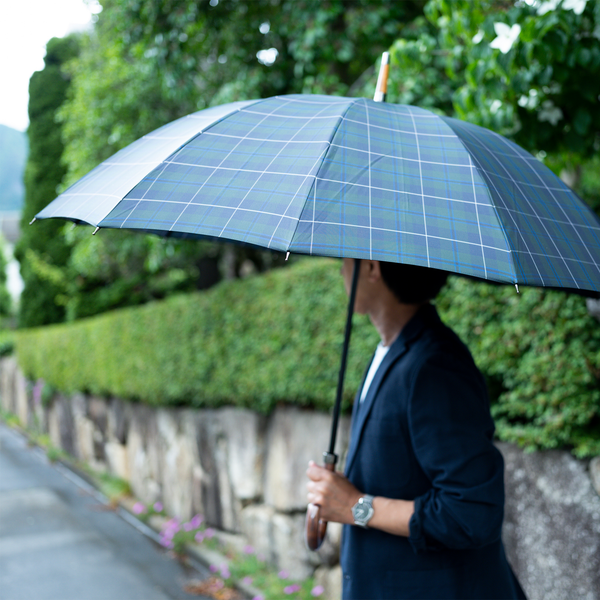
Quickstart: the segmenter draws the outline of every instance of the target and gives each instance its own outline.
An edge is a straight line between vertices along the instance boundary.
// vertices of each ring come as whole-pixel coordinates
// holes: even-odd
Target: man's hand
[[[349,524],[353,524],[354,520],[351,509],[363,494],[358,490],[340,473],[330,471],[310,460],[307,474],[310,480],[307,485],[308,491],[308,502],[321,506],[320,518],[327,521]]]

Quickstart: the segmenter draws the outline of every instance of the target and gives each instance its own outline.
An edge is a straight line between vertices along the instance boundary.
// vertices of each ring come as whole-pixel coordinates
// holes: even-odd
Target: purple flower
[[[256,596],[251,600],[264,600],[264,596],[260,595],[258,595]]]
[[[311,594],[313,597],[317,597],[323,594],[324,590],[323,586],[319,585],[317,585],[311,590]]]
[[[242,579],[242,583],[246,585],[251,585],[253,580],[251,577],[247,576]]]
[[[253,554],[255,553],[255,549],[250,545],[246,545],[243,550],[245,554]]]
[[[203,517],[201,515],[197,514],[191,519],[190,523],[192,524],[193,528],[198,528],[202,522],[203,521]]]
[[[163,507],[162,503],[158,502],[155,502],[153,506],[154,511],[158,513],[162,512],[163,511]]]
[[[215,573],[219,571],[219,567],[211,564],[209,567],[210,571],[214,573]]]
[[[197,541],[195,542],[202,543],[204,540],[204,536],[203,532],[199,531],[195,534],[194,539]]]
[[[210,528],[207,528],[205,532],[205,537],[209,539],[213,537],[214,537],[215,533],[214,529]]]
[[[137,515],[144,513],[147,511],[146,507],[143,503],[139,502],[137,502],[133,505],[132,509],[133,513]]]
[[[191,531],[192,530],[196,528],[191,524],[193,523],[188,522],[183,525],[183,529],[187,532]]]
[[[284,589],[284,593],[288,595],[292,594],[300,590],[301,589],[300,585],[296,584],[292,584],[294,585],[286,586]]]
[[[279,578],[283,579],[287,579],[289,576],[289,572],[286,570],[281,570],[278,574]]]
[[[220,573],[223,578],[223,579],[227,579],[232,576],[231,575],[231,574],[227,566],[228,565],[221,565],[220,569]]]

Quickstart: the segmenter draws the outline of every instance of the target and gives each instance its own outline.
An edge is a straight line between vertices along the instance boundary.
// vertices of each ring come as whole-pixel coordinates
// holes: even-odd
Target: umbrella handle
[[[305,525],[305,542],[308,549],[315,551],[322,545],[326,535],[327,525],[327,521],[320,519],[320,506],[316,504],[308,503]],[[337,455],[325,452],[324,455],[324,467],[330,471],[334,471],[337,460]]]
[[[306,546],[309,550],[318,550],[325,539],[325,535],[327,532],[327,522],[320,518],[321,507],[317,504],[311,502],[306,509],[306,519],[304,535],[304,539]],[[326,462],[324,466],[329,471],[335,471],[335,462],[330,463]]]

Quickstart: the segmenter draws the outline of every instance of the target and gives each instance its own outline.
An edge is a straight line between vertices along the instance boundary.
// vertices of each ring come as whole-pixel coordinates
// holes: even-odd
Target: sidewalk
[[[198,564],[197,568],[185,567],[170,557],[154,542],[100,502],[91,489],[62,466],[50,464],[42,451],[29,445],[24,437],[0,423],[0,595],[3,600],[126,600],[182,600],[203,597],[186,594],[182,589],[187,581],[207,578],[210,572]]]

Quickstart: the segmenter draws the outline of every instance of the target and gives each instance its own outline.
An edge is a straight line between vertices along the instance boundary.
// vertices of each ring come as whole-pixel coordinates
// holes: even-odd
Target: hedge
[[[243,280],[225,282],[205,292],[175,296],[162,301],[125,309],[72,323],[22,331],[17,334],[18,361],[28,378],[41,378],[55,388],[65,392],[79,391],[143,401],[153,405],[216,406],[226,404],[251,407],[267,413],[279,400],[328,409],[334,400],[347,301],[336,261],[324,259],[302,260],[295,265]],[[377,336],[365,318],[357,318],[349,360],[345,407],[349,405],[360,382],[364,366],[377,342]]]
[[[17,332],[16,345],[19,363],[29,379],[40,379],[64,393],[79,391],[146,402],[153,405],[187,405],[203,407],[231,404],[269,412],[277,402],[296,403],[328,411],[334,400],[347,301],[339,273],[339,261],[327,259],[304,259],[289,267],[239,281],[225,282],[205,292],[172,297],[163,301],[119,311],[65,325],[57,325]],[[587,311],[583,297],[538,289],[523,289],[518,295],[513,287],[479,283],[453,276],[436,302],[443,318],[466,342],[487,379],[499,438],[517,442],[528,448],[572,447],[578,456],[600,455],[600,325]],[[348,409],[379,336],[366,317],[355,316],[343,408]]]

